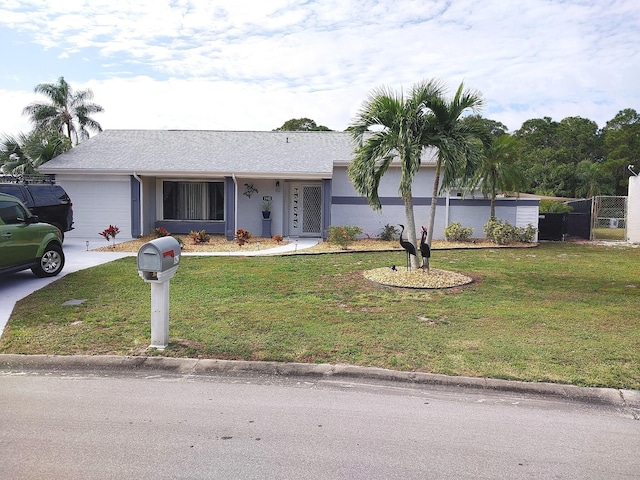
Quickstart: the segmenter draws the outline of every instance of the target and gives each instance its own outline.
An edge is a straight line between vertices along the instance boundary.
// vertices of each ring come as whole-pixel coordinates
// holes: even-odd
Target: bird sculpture
[[[411,262],[410,255],[416,256],[417,252],[414,244],[408,241],[404,241],[402,238],[405,226],[400,224],[398,225],[402,228],[399,239],[399,243],[406,252],[407,258],[406,263],[406,267],[408,271],[411,269]]]
[[[428,231],[426,227],[422,226],[421,242],[419,247],[422,257],[422,263],[423,261],[422,267],[423,271],[426,267],[427,272],[429,272],[429,261],[431,253],[429,244],[426,242]]]

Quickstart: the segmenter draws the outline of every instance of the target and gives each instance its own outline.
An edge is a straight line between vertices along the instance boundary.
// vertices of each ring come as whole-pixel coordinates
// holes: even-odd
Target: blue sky
[[[31,129],[21,112],[25,105],[40,99],[32,90],[36,84],[54,82],[62,75],[76,89],[92,89],[95,101],[106,110],[95,117],[105,129],[177,129],[272,130],[291,118],[308,117],[337,131],[346,128],[372,89],[384,85],[400,90],[424,79],[438,78],[449,86],[451,94],[463,80],[466,87],[480,91],[487,102],[481,114],[517,130],[526,119],[548,116],[558,121],[571,115],[592,119],[602,126],[624,108],[640,109],[640,8],[636,0],[305,0],[0,0],[0,52],[4,67],[0,73],[0,132],[13,134]]]

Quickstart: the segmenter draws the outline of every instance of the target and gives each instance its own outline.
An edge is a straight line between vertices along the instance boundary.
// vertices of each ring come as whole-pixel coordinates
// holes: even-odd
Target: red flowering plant
[[[249,231],[242,229],[238,229],[236,233],[236,240],[238,244],[240,247],[246,243],[248,243],[252,236],[252,235]]]
[[[120,231],[118,227],[113,225],[109,225],[109,227],[101,232],[98,233],[105,238],[107,242],[111,239],[113,239],[113,248],[115,248],[115,239],[117,235]]]

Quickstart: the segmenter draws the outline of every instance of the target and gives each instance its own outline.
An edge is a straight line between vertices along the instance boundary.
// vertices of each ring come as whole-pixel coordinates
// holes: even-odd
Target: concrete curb
[[[98,356],[79,355],[75,356],[2,354],[0,358],[0,371],[6,372],[29,371],[78,372],[159,373],[195,376],[210,376],[248,373],[264,375],[325,378],[332,377],[450,387],[497,391],[546,396],[586,403],[606,405],[629,411],[635,419],[640,419],[640,391],[606,388],[581,387],[561,384],[514,381],[486,378],[460,377],[417,372],[404,372],[372,367],[362,367],[338,364],[315,364],[245,361],[162,357]]]

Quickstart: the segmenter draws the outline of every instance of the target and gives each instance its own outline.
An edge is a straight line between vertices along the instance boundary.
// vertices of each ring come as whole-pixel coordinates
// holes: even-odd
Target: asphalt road
[[[640,471],[640,422],[620,409],[536,395],[362,380],[234,374],[202,376],[176,375],[147,371],[134,374],[37,370],[0,373],[0,479],[15,479],[429,479],[636,479]]]

